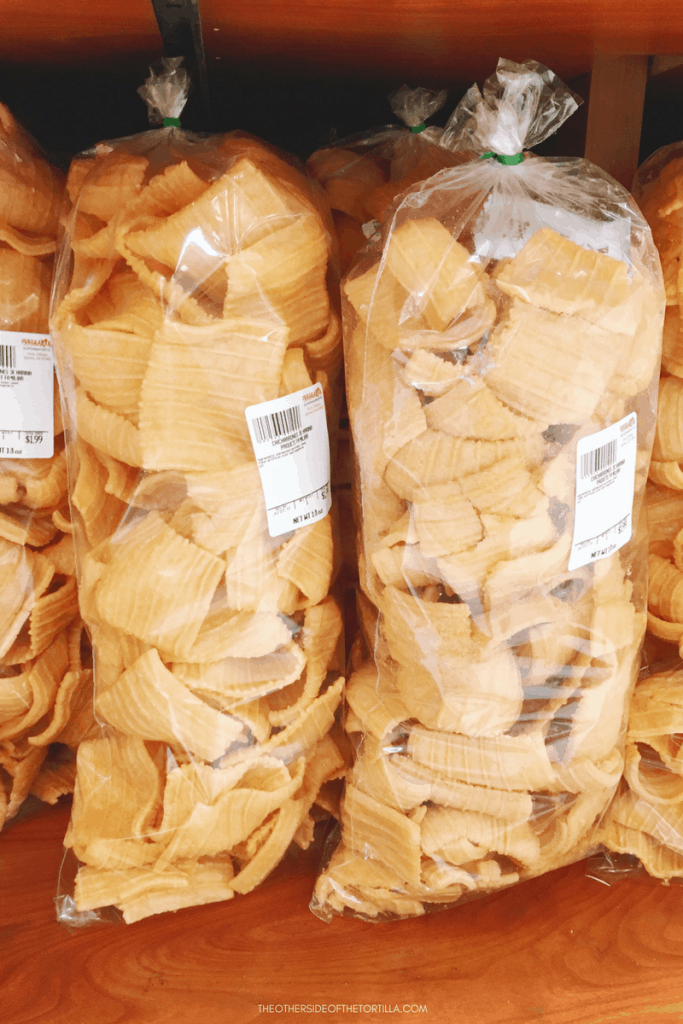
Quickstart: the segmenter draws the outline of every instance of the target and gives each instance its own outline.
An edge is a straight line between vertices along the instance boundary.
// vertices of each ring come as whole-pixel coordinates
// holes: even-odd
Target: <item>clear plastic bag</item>
[[[639,168],[634,183],[634,194],[652,230],[654,241],[661,259],[667,303],[664,325],[662,359],[662,380],[660,384],[658,426],[649,478],[656,484],[676,490],[683,490],[683,442],[677,407],[683,388],[683,335],[681,321],[681,290],[683,286],[678,277],[683,255],[683,143],[675,143],[657,151]]]
[[[329,494],[329,457],[325,410],[334,424],[339,392],[340,328],[328,291],[335,274],[325,200],[297,166],[271,147],[239,131],[220,136],[195,136],[177,127],[187,84],[174,61],[151,86],[153,104],[164,128],[102,145],[74,160],[66,183],[73,205],[61,254],[52,319],[71,428],[70,485],[83,616],[92,638],[95,661],[95,708],[101,734],[81,744],[72,816],[66,842],[80,862],[73,892],[58,897],[59,918],[68,924],[89,924],[115,905],[128,923],[158,912],[227,899],[254,889],[279,861],[291,842],[310,844],[316,818],[335,805],[333,781],[345,763],[330,733],[342,689],[341,614],[330,591],[335,569],[335,532]]]
[[[64,437],[48,332],[48,315],[53,258],[64,187],[63,175],[53,167],[5,106],[0,105],[0,825],[15,816],[29,792],[51,803],[73,788],[75,763],[72,751],[89,722],[87,709],[91,694],[91,677],[82,665],[74,557],[69,525]]]
[[[646,537],[641,509],[654,430],[664,300],[659,265],[649,229],[626,190],[586,160],[538,159],[523,149],[556,129],[576,103],[546,68],[503,62],[481,96],[472,90],[454,115],[452,143],[482,152],[484,158],[439,173],[404,195],[376,243],[342,284],[348,403],[357,461],[356,502],[359,535],[362,637],[356,645],[347,692],[346,728],[357,748],[342,804],[342,835],[317,883],[312,908],[323,919],[343,912],[374,920],[423,914],[426,909],[479,896],[585,857],[597,843],[597,827],[621,778],[625,721],[645,629]]]
[[[648,632],[644,662],[631,706],[626,741],[624,777],[601,829],[601,839],[608,852],[592,860],[590,871],[609,881],[644,872],[667,883],[683,877],[683,780],[679,752],[683,705],[683,663],[671,645],[681,647],[683,639],[683,601],[681,548],[683,524],[683,447],[680,441],[681,422],[677,402],[683,382],[683,347],[680,331],[680,295],[678,277],[683,244],[683,143],[677,143],[658,151],[641,166],[634,182],[634,193],[653,232],[653,237],[660,254],[667,301],[664,325],[662,363],[656,433],[646,495],[649,542]]]
[[[681,553],[681,545],[683,541],[683,496],[680,491],[661,486],[648,479],[646,491],[646,499],[649,534],[648,630],[652,635],[669,644],[676,644],[680,650],[683,646],[683,575]]]
[[[610,881],[646,871],[650,876],[666,882],[683,879],[683,765],[680,735],[683,731],[683,661],[669,658],[663,663],[643,668],[631,702],[626,739],[624,774],[618,790],[600,829],[599,838],[608,851],[591,862],[590,871]]]
[[[679,274],[683,249],[683,143],[675,143],[656,152],[639,169],[634,182],[634,194],[651,228],[661,261],[667,301],[663,331],[662,374],[660,381],[656,431],[647,492],[648,515],[650,528],[650,586],[648,598],[648,625],[651,632],[662,640],[680,645],[683,639],[683,565],[680,552],[683,535],[678,536],[683,527],[683,423],[678,409],[683,393],[683,335],[681,331],[681,296]]]
[[[469,158],[464,154],[453,152],[439,145],[443,129],[426,125],[426,121],[443,106],[447,95],[446,90],[438,92],[421,87],[412,89],[404,85],[389,96],[392,109],[405,126],[388,125],[347,138],[313,153],[307,162],[309,169],[325,190],[331,207],[340,246],[341,272],[346,273],[359,249],[363,247],[384,220],[389,206],[401,192],[446,167],[456,165]]]

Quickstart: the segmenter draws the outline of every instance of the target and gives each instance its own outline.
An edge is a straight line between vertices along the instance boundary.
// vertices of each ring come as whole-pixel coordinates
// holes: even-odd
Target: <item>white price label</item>
[[[270,536],[275,537],[313,523],[327,515],[331,506],[329,442],[323,391],[319,383],[310,387],[275,400],[248,407],[245,412],[264,492]]]
[[[53,390],[53,352],[49,335],[22,332],[0,331],[0,458],[50,458],[54,453]]]
[[[576,468],[576,491],[573,544],[568,567],[571,571],[612,554],[626,544],[631,538],[637,445],[637,416],[635,411],[604,430],[580,439],[577,445]]]

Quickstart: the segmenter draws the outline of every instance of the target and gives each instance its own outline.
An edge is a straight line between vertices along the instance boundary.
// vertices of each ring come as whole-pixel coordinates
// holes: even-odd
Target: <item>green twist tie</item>
[[[500,163],[504,165],[515,165],[521,163],[524,158],[524,153],[519,153],[512,155],[503,155],[492,152],[487,152],[481,155],[481,159],[495,158]]]
[[[412,127],[411,128],[411,132],[414,133],[420,133],[425,130],[427,126],[425,122],[424,122],[419,125]]]
[[[179,117],[163,117],[163,127],[180,127],[181,123]]]

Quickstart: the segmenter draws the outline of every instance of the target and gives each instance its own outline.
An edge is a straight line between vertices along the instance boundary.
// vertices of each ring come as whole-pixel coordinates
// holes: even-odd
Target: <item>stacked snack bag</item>
[[[384,221],[387,210],[398,194],[442,169],[462,163],[469,158],[467,153],[450,151],[440,145],[442,129],[425,124],[443,105],[447,95],[446,90],[436,92],[422,87],[411,89],[404,85],[389,97],[392,109],[405,126],[389,125],[345,139],[315,152],[308,159],[308,168],[325,190],[331,208],[339,243],[342,274],[348,270],[356,253]]]
[[[634,193],[653,232],[653,237],[661,258],[667,302],[664,325],[662,362],[656,432],[647,493],[648,512],[650,524],[650,554],[649,629],[664,641],[680,643],[683,638],[683,605],[682,601],[683,563],[680,550],[683,534],[678,538],[679,531],[683,528],[683,409],[683,338],[681,316],[683,236],[683,144],[677,143],[658,151],[643,164],[636,177]]]
[[[348,912],[371,920],[422,914],[429,905],[451,903],[512,884],[585,856],[597,842],[597,828],[622,776],[625,722],[645,628],[645,543],[640,514],[653,436],[664,300],[659,265],[648,227],[623,187],[586,160],[540,159],[525,151],[555,131],[577,106],[574,96],[541,64],[502,62],[481,93],[473,86],[454,114],[443,141],[482,158],[441,172],[404,194],[385,220],[380,241],[367,251],[342,285],[348,401],[356,454],[362,635],[354,647],[346,727],[357,749],[342,805],[342,835],[317,883],[312,909],[322,917]]]
[[[681,755],[681,734],[683,730],[683,666],[679,660],[649,674],[644,668],[642,681],[638,683],[630,708],[625,753],[624,776],[600,831],[600,840],[610,852],[636,856],[650,875],[665,881],[683,877],[683,759]],[[635,870],[632,862],[626,864],[608,855],[607,861],[600,860],[596,868],[607,877],[617,871],[621,876]]]
[[[330,730],[341,695],[340,610],[329,592],[336,563],[330,502],[329,451],[325,409],[334,420],[340,343],[339,320],[330,302],[330,228],[324,202],[302,172],[273,148],[239,131],[216,137],[192,135],[178,128],[188,83],[176,60],[141,91],[163,128],[98,147],[73,161],[67,185],[72,207],[61,257],[52,319],[74,441],[69,451],[82,613],[92,638],[95,661],[95,711],[102,730],[80,746],[72,819],[66,841],[80,862],[73,895],[59,901],[63,920],[115,904],[128,922],[166,910],[222,900],[255,888],[279,861],[292,841],[308,845],[317,815],[334,806],[333,781],[345,766]]]
[[[648,627],[653,637],[651,665],[644,665],[630,710],[623,780],[602,829],[602,842],[611,852],[636,856],[650,875],[665,880],[683,876],[683,762],[680,749],[680,735],[683,730],[683,664],[665,644],[683,649],[683,416],[683,338],[681,319],[683,232],[683,145],[679,142],[656,152],[639,168],[633,191],[650,225],[661,259],[667,303],[665,317],[657,426],[646,496],[649,532],[649,566]],[[609,856],[608,862],[597,865],[606,875],[634,870],[633,863]]]
[[[444,130],[426,123],[444,104],[447,94],[420,87],[412,89],[404,85],[389,96],[392,109],[403,125],[386,125],[348,138],[314,152],[307,161],[308,170],[324,189],[331,208],[338,243],[341,273],[345,273],[353,263],[359,250],[364,247],[384,221],[387,210],[401,192],[444,168],[460,164],[471,158],[469,153],[451,150],[441,145]],[[354,603],[358,580],[351,496],[352,445],[345,415],[338,438],[337,457],[333,473],[334,488],[340,511],[342,566],[340,581],[347,595],[347,608]],[[348,624],[353,633],[354,615],[351,611]]]
[[[83,667],[73,551],[68,512],[65,445],[59,405],[54,379],[52,351],[47,331],[52,265],[63,193],[63,179],[5,107],[0,104],[0,827],[15,815],[29,792],[51,803],[73,788],[75,765],[72,750],[91,725],[91,671]]]

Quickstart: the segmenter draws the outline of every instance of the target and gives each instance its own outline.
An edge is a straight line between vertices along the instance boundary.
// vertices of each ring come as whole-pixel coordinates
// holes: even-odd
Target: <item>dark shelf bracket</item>
[[[211,108],[201,21],[199,7],[199,0],[151,0],[167,57],[184,57],[189,72],[200,88],[208,130],[211,122]]]

